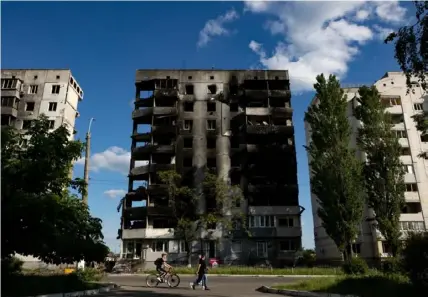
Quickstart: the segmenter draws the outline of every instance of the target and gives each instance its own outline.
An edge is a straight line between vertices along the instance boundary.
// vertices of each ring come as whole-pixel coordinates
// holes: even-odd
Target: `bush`
[[[9,257],[11,258],[2,259],[1,262],[1,269],[2,273],[4,273],[8,275],[17,274],[21,273],[23,264],[23,261],[19,259],[16,257]]]
[[[392,258],[388,258],[381,262],[381,271],[386,274],[400,274],[404,272],[403,264],[401,259],[393,257]]]
[[[419,287],[428,287],[428,232],[424,233],[416,233],[410,234],[406,242],[405,246],[403,250],[403,260],[404,268],[408,273],[409,277],[413,284]]]
[[[345,263],[342,267],[343,270],[345,274],[353,274],[351,275],[366,274],[369,270],[369,268],[367,264],[363,259],[355,257],[355,258],[350,259],[349,262]]]
[[[103,276],[103,273],[98,270],[94,268],[86,268],[83,270],[80,269],[75,272],[75,273],[80,280],[84,282],[100,281]]]

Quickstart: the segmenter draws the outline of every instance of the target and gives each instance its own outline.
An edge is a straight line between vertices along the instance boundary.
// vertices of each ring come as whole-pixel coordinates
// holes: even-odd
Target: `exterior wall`
[[[400,158],[404,165],[409,165],[413,166],[413,173],[407,173],[405,176],[405,183],[417,183],[418,191],[414,192],[405,192],[405,198],[406,202],[420,202],[422,207],[422,211],[418,213],[401,213],[400,222],[424,222],[426,228],[428,224],[428,161],[417,156],[422,151],[426,151],[428,146],[428,142],[421,142],[420,132],[417,131],[415,123],[411,116],[421,111],[415,111],[414,104],[423,104],[423,109],[428,111],[428,101],[423,99],[427,97],[420,86],[415,84],[411,91],[407,94],[407,89],[405,76],[399,72],[388,72],[385,76],[374,84],[377,88],[383,98],[399,97],[402,103],[388,108],[386,110],[392,114],[403,114],[404,122],[394,125],[393,129],[406,131],[407,138],[400,138],[399,141],[402,146],[410,148],[411,155],[402,155]],[[360,256],[366,258],[374,258],[388,256],[388,254],[383,248],[381,241],[383,237],[366,219],[372,217],[372,211],[366,207],[364,214],[364,219],[361,224],[361,231],[355,243],[360,245]],[[318,259],[340,259],[341,256],[335,244],[327,235],[317,214],[318,204],[315,195],[311,194],[312,210],[313,214],[316,251]],[[348,115],[350,123],[352,127],[353,133],[350,145],[356,148],[356,138],[358,129],[360,124],[352,114],[352,108],[356,106],[357,102],[353,99],[358,95],[358,88],[348,88],[344,90],[348,100]],[[308,146],[310,140],[310,126],[305,122],[306,137]],[[364,154],[357,150],[357,156],[363,160],[365,159]],[[316,99],[311,103],[316,105]]]

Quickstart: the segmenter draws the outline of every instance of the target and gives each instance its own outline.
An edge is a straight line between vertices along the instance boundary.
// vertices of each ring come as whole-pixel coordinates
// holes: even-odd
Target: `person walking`
[[[206,284],[206,273],[207,267],[205,259],[205,255],[200,255],[199,262],[196,274],[197,274],[197,276],[196,280],[192,283],[191,282],[191,287],[194,291],[197,284],[198,286],[201,281],[202,283],[202,289],[205,290],[209,290]]]

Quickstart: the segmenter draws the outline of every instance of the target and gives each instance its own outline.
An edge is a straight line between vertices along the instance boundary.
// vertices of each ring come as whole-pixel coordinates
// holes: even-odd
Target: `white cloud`
[[[219,16],[215,19],[208,20],[205,25],[203,29],[199,32],[199,39],[197,43],[197,47],[203,47],[215,36],[229,35],[230,31],[224,27],[224,25],[233,21],[239,18],[238,14],[233,8],[224,14]]]
[[[384,41],[388,35],[394,31],[393,29],[389,28],[382,27],[378,25],[374,25],[373,28],[376,33],[376,36],[379,40]]]
[[[104,195],[105,195],[112,199],[119,198],[123,197],[128,192],[122,189],[111,189],[106,191],[105,190]]]
[[[90,162],[90,170],[97,172],[101,170],[106,170],[115,172],[119,172],[123,174],[127,175],[129,171],[131,153],[120,147],[113,146],[100,153],[96,153],[91,155]],[[81,158],[75,163],[83,165],[84,163],[84,158]]]
[[[386,22],[400,23],[404,21],[407,9],[403,7],[401,7],[399,2],[397,1],[381,1],[374,3],[376,7],[375,11],[377,16],[382,20]]]
[[[349,64],[356,56],[365,43],[379,37],[380,32],[379,27],[357,24],[358,20],[368,19],[377,15],[379,20],[386,21],[402,17],[406,10],[401,8],[397,2],[366,2],[362,1],[336,2],[265,2],[256,4],[248,1],[245,5],[245,9],[253,12],[266,14],[272,19],[264,25],[273,34],[280,33],[283,37],[282,41],[278,42],[273,52],[267,52],[258,40],[252,40],[248,46],[259,56],[260,64],[269,69],[285,69],[290,71],[291,85],[292,89],[297,92],[311,90],[316,77],[319,73],[334,74],[341,78],[345,77]],[[386,10],[393,15],[385,15]],[[376,14],[369,13],[376,10]]]

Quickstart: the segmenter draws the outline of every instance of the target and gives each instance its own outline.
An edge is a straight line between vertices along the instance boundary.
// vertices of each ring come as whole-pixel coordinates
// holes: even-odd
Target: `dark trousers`
[[[196,279],[194,283],[194,285],[198,285],[202,280],[202,286],[206,286],[205,280],[207,279],[203,276],[205,275],[204,273],[200,273]]]

